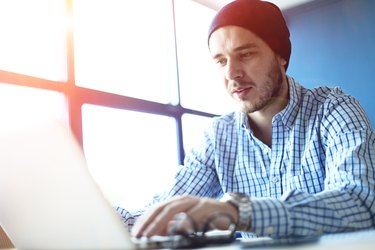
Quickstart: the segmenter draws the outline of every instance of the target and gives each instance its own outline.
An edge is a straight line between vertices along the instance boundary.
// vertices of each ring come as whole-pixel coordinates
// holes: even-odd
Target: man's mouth
[[[233,90],[232,93],[232,94],[236,96],[240,99],[241,99],[241,100],[246,98],[247,94],[249,93],[252,88],[253,87],[245,87],[247,88],[242,88]]]

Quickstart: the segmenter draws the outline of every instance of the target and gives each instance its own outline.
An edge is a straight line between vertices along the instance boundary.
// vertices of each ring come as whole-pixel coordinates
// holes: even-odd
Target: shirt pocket
[[[312,194],[317,193],[323,190],[324,188],[324,179],[325,175],[324,172],[320,171],[313,171],[311,172],[303,173],[299,175],[293,176],[291,176],[289,186],[291,190],[297,189],[298,190]]]

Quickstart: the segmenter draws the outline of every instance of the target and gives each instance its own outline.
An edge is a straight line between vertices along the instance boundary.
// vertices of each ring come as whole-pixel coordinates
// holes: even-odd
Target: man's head
[[[287,69],[291,52],[290,33],[280,9],[275,5],[271,3],[257,0],[234,0],[234,1],[223,7],[215,16],[209,28],[208,39],[209,40],[213,32],[217,30],[218,28],[226,26],[238,26],[249,30],[267,43],[273,51],[286,60],[285,72]]]
[[[279,9],[272,4],[256,0],[237,0],[222,8],[215,17],[210,28],[208,41],[211,55],[223,76],[225,86],[229,94],[239,103],[242,110],[250,115],[257,111],[280,111],[284,106],[288,97],[288,85],[285,72],[288,65],[290,50],[289,32]]]

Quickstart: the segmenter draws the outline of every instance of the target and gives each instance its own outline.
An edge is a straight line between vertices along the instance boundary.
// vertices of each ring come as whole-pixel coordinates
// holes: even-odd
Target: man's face
[[[225,26],[215,31],[211,36],[209,42],[210,51],[213,58],[224,78],[224,83],[229,94],[240,104],[242,111],[250,113],[264,109],[271,104],[274,98],[287,98],[285,88],[286,80],[284,67],[286,61],[274,53],[272,49],[261,39],[249,30],[235,26]]]

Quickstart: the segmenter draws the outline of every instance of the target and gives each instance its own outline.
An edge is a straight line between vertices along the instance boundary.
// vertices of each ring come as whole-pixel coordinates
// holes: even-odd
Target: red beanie
[[[214,31],[221,27],[232,25],[241,27],[251,31],[267,43],[273,51],[286,60],[285,70],[287,70],[291,51],[290,33],[280,9],[272,3],[258,0],[235,0],[220,9],[214,18],[209,28],[208,36],[208,40]]]

